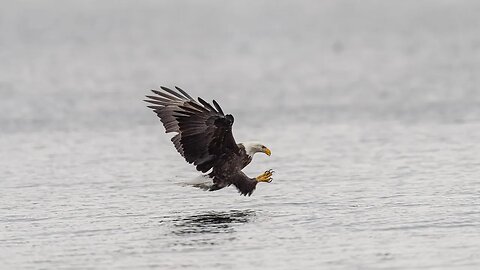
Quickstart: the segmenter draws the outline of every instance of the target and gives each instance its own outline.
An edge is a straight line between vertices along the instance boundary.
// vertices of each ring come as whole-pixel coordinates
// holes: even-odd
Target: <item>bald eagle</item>
[[[197,101],[179,87],[175,87],[176,91],[162,86],[160,90],[151,90],[156,95],[147,95],[145,101],[153,105],[146,106],[152,109],[160,119],[167,133],[177,133],[171,139],[176,149],[185,159],[189,163],[195,165],[197,170],[203,173],[210,171],[206,176],[212,179],[214,183],[207,189],[213,191],[218,190],[233,184],[242,195],[251,195],[259,182],[271,182],[273,171],[269,170],[254,178],[249,177],[241,171],[250,163],[255,153],[262,152],[269,156],[271,152],[267,147],[259,143],[249,142],[237,144],[232,133],[232,126],[235,118],[229,114],[225,114],[217,102],[213,99],[213,106],[199,97]]]

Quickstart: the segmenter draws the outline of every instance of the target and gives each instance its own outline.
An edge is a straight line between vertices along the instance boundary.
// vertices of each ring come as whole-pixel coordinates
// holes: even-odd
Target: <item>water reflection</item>
[[[240,224],[247,223],[255,216],[255,212],[252,210],[231,210],[229,211],[208,211],[203,213],[180,217],[172,222],[174,222],[174,228],[173,233],[178,235],[195,234],[206,234],[230,233],[234,232],[234,224]]]

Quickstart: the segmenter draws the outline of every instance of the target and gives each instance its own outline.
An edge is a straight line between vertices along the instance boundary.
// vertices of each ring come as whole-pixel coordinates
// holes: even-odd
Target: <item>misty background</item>
[[[419,122],[430,121],[453,122],[478,121],[480,96],[478,92],[480,52],[480,6],[474,1],[251,1],[234,2],[212,1],[120,1],[4,1],[1,13],[0,90],[2,94],[0,119],[3,131],[42,129],[64,129],[130,126],[151,124],[151,119],[140,101],[148,89],[162,85],[183,87],[195,95],[218,99],[230,112],[256,111],[258,121],[312,121],[317,122],[362,120]]]
[[[5,268],[67,268],[260,269],[323,268],[334,269],[477,268],[480,264],[479,166],[480,162],[480,2],[472,0],[338,1],[36,1],[0,1],[0,181],[0,261]],[[258,156],[245,171],[252,177],[272,167],[276,172],[273,183],[259,186],[252,197],[239,197],[234,187],[209,193],[177,184],[198,175],[175,151],[156,116],[143,103],[144,96],[161,85],[181,87],[195,97],[218,101],[225,112],[235,115],[234,134],[238,142],[255,139],[272,148],[273,157]]]

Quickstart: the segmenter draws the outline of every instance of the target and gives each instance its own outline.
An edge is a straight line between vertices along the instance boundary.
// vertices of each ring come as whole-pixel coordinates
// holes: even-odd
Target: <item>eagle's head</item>
[[[271,150],[264,145],[260,143],[256,142],[245,142],[247,143],[242,143],[245,148],[245,150],[248,155],[253,157],[254,154],[260,152],[264,153],[269,156],[271,155]]]

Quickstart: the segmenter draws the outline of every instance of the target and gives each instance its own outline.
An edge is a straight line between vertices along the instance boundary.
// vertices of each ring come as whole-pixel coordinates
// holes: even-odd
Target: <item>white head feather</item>
[[[245,148],[247,154],[252,157],[255,153],[260,152],[264,153],[270,156],[271,154],[271,152],[267,147],[260,143],[256,142],[244,142],[246,143],[241,143]]]

